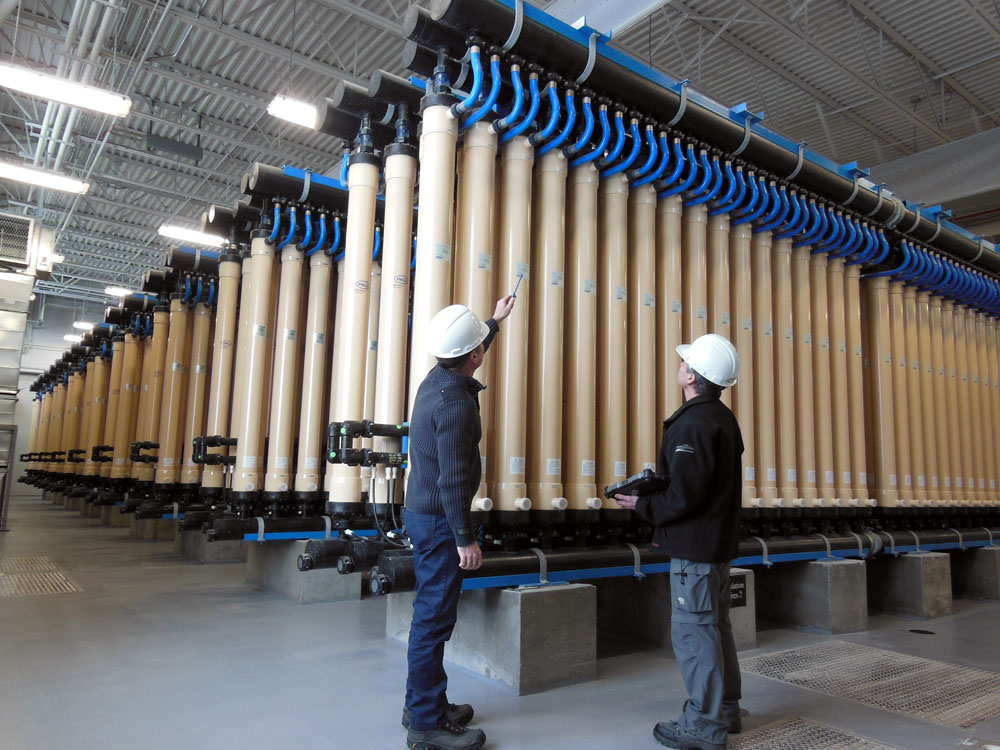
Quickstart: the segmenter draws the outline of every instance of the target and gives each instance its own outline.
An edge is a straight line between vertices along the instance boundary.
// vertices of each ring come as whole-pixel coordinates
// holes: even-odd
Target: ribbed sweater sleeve
[[[470,500],[475,494],[481,478],[478,457],[478,444],[471,445],[477,455],[476,461],[470,461],[470,443],[479,415],[470,399],[446,399],[437,407],[435,418],[438,425],[447,425],[448,429],[436,430],[438,463],[439,467],[437,483],[441,505],[458,546],[468,546],[476,541],[470,513]],[[470,472],[470,468],[478,469],[474,474]]]

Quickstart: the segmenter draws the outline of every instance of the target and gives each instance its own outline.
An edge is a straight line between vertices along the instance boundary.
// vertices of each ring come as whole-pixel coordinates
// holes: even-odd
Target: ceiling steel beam
[[[879,99],[941,143],[947,143],[950,139],[948,134],[913,111],[907,106],[887,94],[876,85],[843,64],[811,38],[800,28],[792,25],[759,0],[740,0],[743,4],[752,9],[761,16],[769,20],[773,25],[798,42],[814,55],[826,61],[837,69],[847,78]]]
[[[959,0],[960,4],[965,7],[967,11],[984,29],[992,38],[995,43],[1000,44],[1000,24],[994,21],[988,16],[971,0]]]
[[[946,73],[944,69],[906,39],[874,11],[858,0],[843,0],[847,5],[862,18],[887,37],[899,48],[908,54],[977,110],[979,114],[986,117],[996,125],[1000,125],[1000,114],[995,113],[991,108],[955,79]]]
[[[312,0],[317,4],[352,16],[384,32],[402,37],[402,27],[400,23],[391,21],[370,10],[353,3],[342,0]]]
[[[546,13],[571,25],[582,19],[587,26],[611,37],[621,33],[663,6],[669,4],[671,0],[640,0],[624,4],[619,0],[556,0],[544,9]]]
[[[728,43],[768,69],[801,89],[830,108],[838,110],[848,119],[888,144],[892,145],[905,153],[913,153],[913,149],[901,143],[896,138],[859,115],[849,110],[844,110],[843,105],[796,74],[781,66],[728,31],[724,31],[720,37]],[[721,28],[720,24],[697,17],[696,11],[678,0],[673,0],[670,6],[691,16],[691,21],[699,24],[707,30],[715,32]]]

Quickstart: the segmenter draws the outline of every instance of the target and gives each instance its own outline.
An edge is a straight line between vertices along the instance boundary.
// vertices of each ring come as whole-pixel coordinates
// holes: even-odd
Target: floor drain
[[[728,750],[899,750],[894,747],[873,740],[798,717],[792,717],[749,731],[737,737],[729,737]]]
[[[1000,674],[840,641],[829,641],[812,646],[750,658],[742,663],[742,669],[827,694],[860,702],[899,713],[966,728],[1000,713]]]

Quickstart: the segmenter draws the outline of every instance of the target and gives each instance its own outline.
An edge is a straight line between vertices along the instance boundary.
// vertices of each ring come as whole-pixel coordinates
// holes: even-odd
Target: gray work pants
[[[729,723],[739,715],[739,700],[741,696],[741,679],[730,619],[730,563],[702,563],[674,558],[671,562],[670,576],[672,645],[689,697],[677,722],[684,731],[706,742],[725,745]]]

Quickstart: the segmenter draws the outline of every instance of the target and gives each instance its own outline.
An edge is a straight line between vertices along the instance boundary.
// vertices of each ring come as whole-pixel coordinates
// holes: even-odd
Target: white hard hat
[[[707,334],[697,338],[692,344],[683,344],[676,347],[676,351],[691,369],[711,382],[722,387],[730,387],[736,383],[740,364],[738,353],[732,343],[723,336],[716,334]]]
[[[441,309],[430,322],[426,335],[428,353],[438,358],[447,359],[458,357],[474,350],[485,340],[489,333],[489,327],[484,323],[466,306],[457,304]]]

